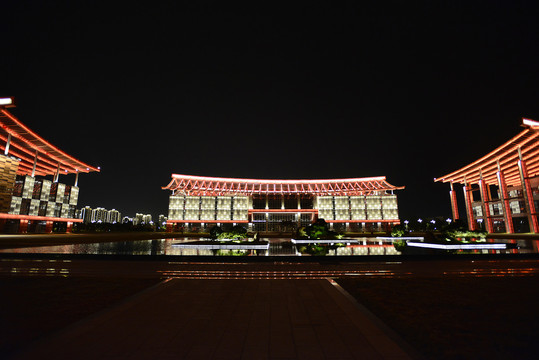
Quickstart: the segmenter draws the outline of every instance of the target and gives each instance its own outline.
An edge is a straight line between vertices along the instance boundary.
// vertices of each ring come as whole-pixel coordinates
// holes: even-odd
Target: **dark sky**
[[[393,184],[407,187],[398,193],[401,217],[450,215],[448,184],[433,183],[433,179],[467,164],[519,133],[520,117],[539,118],[538,9],[534,2],[504,1],[343,2],[327,1],[291,6],[289,2],[255,1],[249,6],[234,6],[228,2],[130,1],[121,6],[91,1],[17,1],[3,4],[0,31],[2,36],[0,96],[15,96],[18,106],[11,111],[42,137],[81,160],[102,168],[100,173],[81,175],[79,206],[115,208],[132,217],[137,211],[156,215],[167,212],[169,193],[160,188],[168,184],[172,173],[247,178],[335,178],[384,176]]]

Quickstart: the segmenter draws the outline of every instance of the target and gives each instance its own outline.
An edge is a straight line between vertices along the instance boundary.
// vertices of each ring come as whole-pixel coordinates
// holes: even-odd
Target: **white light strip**
[[[424,240],[424,237],[376,237],[376,239],[385,241],[389,241],[406,240],[420,240],[420,241]]]
[[[359,243],[359,240],[353,239],[291,239],[291,242],[295,244],[317,243],[322,244],[330,244],[339,243],[354,244]]]
[[[179,244],[172,244],[173,247],[182,248],[193,249],[228,250],[269,250],[269,244],[255,245],[226,244],[195,244],[181,243]]]
[[[407,244],[408,246],[424,248],[438,249],[449,250],[460,250],[481,249],[506,249],[506,244],[464,244],[446,245],[440,244],[424,243],[408,242]]]
[[[523,118],[522,120],[524,125],[535,127],[539,126],[539,122],[531,119]]]
[[[13,99],[11,98],[0,98],[0,106],[7,105],[12,105],[13,103]]]

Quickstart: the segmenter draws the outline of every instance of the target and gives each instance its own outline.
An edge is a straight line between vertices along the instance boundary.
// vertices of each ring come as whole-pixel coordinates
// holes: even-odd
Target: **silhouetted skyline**
[[[2,6],[3,17],[0,30],[4,36],[0,96],[15,96],[18,107],[10,110],[23,122],[53,144],[85,162],[101,167],[101,173],[79,176],[81,191],[78,206],[114,208],[131,217],[136,212],[167,215],[169,192],[160,189],[169,183],[171,173],[229,177],[299,179],[386,176],[389,183],[407,188],[398,192],[400,219],[416,216],[450,216],[449,187],[432,180],[469,163],[519,133],[520,117],[538,119],[537,6],[524,3],[492,2],[332,3],[304,6],[279,5],[272,2],[236,7],[230,4],[129,3],[124,7],[81,1],[76,3],[19,1]]]

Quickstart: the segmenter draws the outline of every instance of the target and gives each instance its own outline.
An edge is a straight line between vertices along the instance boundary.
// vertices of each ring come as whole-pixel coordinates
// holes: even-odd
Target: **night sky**
[[[184,1],[125,2],[123,6],[91,1],[16,1],[1,4],[0,96],[15,96],[18,106],[11,110],[19,119],[50,142],[84,162],[101,167],[101,173],[81,174],[79,206],[114,208],[131,217],[136,213],[167,214],[169,192],[160,188],[168,184],[172,173],[229,177],[295,179],[385,176],[391,184],[407,187],[398,193],[401,219],[417,216],[450,216],[449,186],[432,180],[473,161],[520,132],[521,116],[539,120],[539,11],[534,2],[506,1],[343,2],[323,1],[291,6],[290,2],[256,1],[238,7],[227,2]],[[63,176],[60,181],[72,183],[75,177]]]

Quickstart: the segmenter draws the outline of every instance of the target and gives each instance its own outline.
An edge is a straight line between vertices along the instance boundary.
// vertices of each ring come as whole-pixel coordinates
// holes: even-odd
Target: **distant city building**
[[[99,207],[97,208],[92,210],[92,217],[91,221],[93,222],[102,223],[106,223],[107,221],[107,215],[108,211],[104,208]]]
[[[143,220],[143,214],[137,212],[133,218],[133,225],[136,226],[142,224]]]
[[[149,214],[136,213],[135,217],[133,219],[133,225],[137,226],[140,225],[147,225],[152,223],[152,216],[153,215]]]
[[[168,218],[163,215],[161,213],[158,218],[159,219],[158,221],[161,226],[163,224],[166,223],[167,219]]]
[[[152,215],[148,214],[147,214],[143,216],[143,222],[144,224],[148,224],[152,223]]]
[[[110,210],[109,210],[107,214],[107,222],[110,223],[120,223],[121,221],[121,214],[118,210],[114,209]]]
[[[121,222],[121,214],[117,209],[108,210],[104,208],[100,207],[92,209],[89,205],[80,210],[80,219],[82,219],[83,223],[117,223]]]
[[[172,191],[169,201],[168,230],[176,228],[202,228],[229,223],[234,224],[245,224],[249,230],[260,232],[271,232],[290,231],[302,226],[307,226],[322,217],[334,230],[351,231],[382,231],[400,223],[398,213],[397,196],[393,191],[405,188],[390,185],[384,177],[312,180],[268,180],[207,177],[173,174],[171,182],[164,188]]]
[[[92,219],[92,208],[88,206],[87,206],[80,210],[80,214],[79,218],[83,220],[83,223],[91,223]]]

